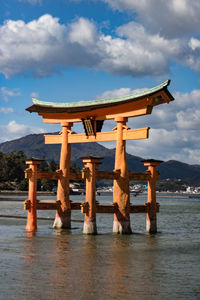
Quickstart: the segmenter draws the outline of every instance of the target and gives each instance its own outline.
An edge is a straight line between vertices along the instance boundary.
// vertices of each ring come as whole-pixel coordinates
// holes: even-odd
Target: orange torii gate
[[[26,110],[30,112],[36,112],[43,117],[44,123],[60,123],[62,127],[61,135],[45,135],[45,144],[61,144],[60,165],[60,169],[56,172],[41,172],[37,170],[37,165],[42,161],[32,159],[25,162],[31,166],[26,171],[26,177],[29,178],[29,198],[25,203],[25,208],[28,209],[27,230],[37,230],[36,209],[56,209],[56,217],[54,223],[54,228],[71,228],[71,209],[81,209],[85,216],[84,227],[83,232],[87,234],[94,234],[97,232],[96,225],[96,213],[114,213],[113,232],[118,233],[131,233],[130,218],[130,213],[137,212],[147,212],[146,230],[153,233],[157,232],[156,218],[156,214],[159,210],[159,206],[156,202],[156,182],[158,175],[156,168],[162,161],[150,160],[144,161],[144,165],[149,167],[145,173],[133,173],[129,172],[126,159],[126,140],[147,139],[149,135],[149,128],[144,128],[132,130],[126,126],[129,117],[133,117],[151,114],[154,106],[175,100],[166,87],[170,84],[169,80],[154,88],[138,93],[118,98],[76,102],[70,103],[46,102],[33,99],[34,104]],[[101,142],[104,141],[116,141],[115,167],[114,172],[98,171],[99,157],[83,157],[84,168],[81,175],[70,172],[71,147],[71,143]],[[50,204],[45,206],[36,199],[36,186],[37,178],[45,178],[58,179],[57,200],[56,204]],[[129,180],[148,180],[148,196],[147,203],[143,206],[134,206],[130,204]],[[96,203],[96,179],[103,179],[114,179],[113,196],[113,205],[105,207]],[[82,176],[86,181],[86,199],[83,204],[77,203],[72,203],[69,198],[69,179],[75,179],[80,180]],[[101,132],[104,120],[110,119],[115,119],[116,125],[112,132]],[[77,122],[82,122],[85,132],[81,134],[77,134],[72,131],[72,125]]]

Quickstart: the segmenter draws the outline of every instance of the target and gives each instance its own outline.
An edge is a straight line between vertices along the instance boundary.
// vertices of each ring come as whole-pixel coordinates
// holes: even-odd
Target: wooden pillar
[[[59,180],[58,181],[57,196],[57,200],[61,200],[61,204],[60,209],[56,211],[56,215],[55,220],[53,226],[55,228],[66,228],[70,229],[71,227],[71,206],[69,196],[70,191],[69,184],[70,163],[71,157],[71,144],[68,143],[68,136],[70,132],[71,128],[73,124],[68,122],[63,122],[61,123],[62,127],[62,142],[61,146],[60,163],[61,176]]]
[[[82,157],[83,162],[85,167],[86,190],[85,199],[85,205],[87,204],[88,208],[86,213],[85,214],[83,230],[84,235],[85,234],[97,234],[96,219],[96,169],[100,162],[101,158],[92,156],[87,156],[89,157]]]
[[[27,221],[26,228],[24,228],[28,231],[36,231],[37,229],[37,195],[36,197],[37,189],[37,165],[41,163],[42,162],[41,160],[33,159],[28,159],[30,160],[26,160],[26,164],[29,164],[28,174],[29,174],[28,178],[29,178],[28,200],[30,201],[30,206],[27,213]]]
[[[151,159],[149,160],[143,160],[144,164],[144,166],[148,166],[148,170],[150,173],[150,177],[148,181],[148,189],[147,204],[146,202],[147,208],[146,227],[146,231],[149,233],[156,233],[157,231],[157,221],[156,214],[157,210],[156,195],[156,182],[158,178],[158,173],[156,169],[157,165],[158,167],[162,161],[160,161]]]
[[[120,170],[120,176],[118,180],[114,180],[113,192],[113,202],[118,204],[118,212],[114,214],[113,228],[113,232],[115,233],[128,234],[132,233],[130,223],[130,201],[129,182],[129,178],[128,167],[126,159],[126,142],[123,138],[123,130],[125,127],[128,118],[119,117],[115,120],[117,123],[117,128],[116,126],[117,134],[116,150],[115,159],[115,170]]]

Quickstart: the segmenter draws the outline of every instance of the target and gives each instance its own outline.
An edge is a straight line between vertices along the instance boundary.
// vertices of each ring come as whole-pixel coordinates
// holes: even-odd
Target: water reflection
[[[44,239],[36,235],[31,238],[27,237],[24,242],[24,272],[26,276],[24,279],[24,287],[29,285],[29,298],[33,296],[34,286],[38,284],[37,294],[45,296],[48,299],[63,299],[73,294],[74,299],[133,299],[138,297],[142,300],[148,299],[149,295],[156,293],[157,282],[155,279],[155,267],[157,263],[156,252],[149,249],[157,247],[157,239],[153,237],[146,238],[145,250],[139,247],[144,247],[144,235],[132,236],[110,235],[88,236],[79,235],[75,236],[71,235],[66,231],[56,231],[54,237]],[[148,293],[140,292],[141,286],[148,286]],[[135,236],[137,240],[135,243]]]
[[[36,231],[26,231],[25,233],[26,237],[29,237],[27,238],[31,237],[30,238],[36,236]]]

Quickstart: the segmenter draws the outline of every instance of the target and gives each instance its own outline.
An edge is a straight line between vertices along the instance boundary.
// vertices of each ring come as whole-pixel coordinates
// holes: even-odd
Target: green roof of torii
[[[93,108],[97,108],[122,104],[128,101],[136,101],[147,96],[153,95],[154,94],[160,91],[165,90],[165,91],[170,99],[170,100],[174,100],[173,96],[171,95],[167,89],[167,87],[170,83],[170,80],[168,80],[153,88],[145,90],[131,94],[119,97],[106,99],[105,98],[101,99],[88,101],[70,102],[49,102],[38,100],[34,98],[32,98],[32,100],[34,104],[26,109],[27,111],[32,112],[48,111],[49,112],[57,112],[59,111],[72,113],[78,111],[85,111],[88,109]]]

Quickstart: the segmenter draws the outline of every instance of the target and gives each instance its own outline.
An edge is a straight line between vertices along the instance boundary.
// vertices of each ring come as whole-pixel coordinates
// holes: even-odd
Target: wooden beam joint
[[[82,174],[81,172],[82,176],[83,181],[84,180],[89,178],[90,174],[90,169],[87,167],[86,167],[82,169]]]
[[[24,172],[25,174],[25,179],[29,179],[33,176],[32,175],[33,172],[31,168],[26,168]]]
[[[89,209],[89,203],[87,202],[83,202],[83,204],[82,202],[80,206],[81,208],[81,213],[88,213]]]
[[[159,212],[160,210],[160,204],[156,202],[156,207],[155,209],[154,206],[151,204],[153,203],[147,202],[144,204],[146,208],[146,212],[150,212],[149,213],[155,210],[156,209],[156,212]]]

